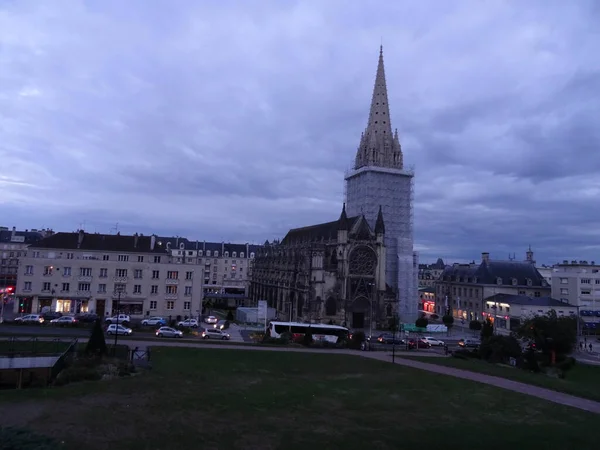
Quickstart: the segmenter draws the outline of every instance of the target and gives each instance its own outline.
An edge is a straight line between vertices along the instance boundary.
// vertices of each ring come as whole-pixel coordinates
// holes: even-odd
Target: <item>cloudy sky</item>
[[[121,233],[143,232],[219,241],[259,242],[284,235],[288,228],[337,219],[343,199],[343,172],[349,168],[366,123],[380,45],[383,41],[393,127],[398,127],[406,163],[415,166],[415,242],[423,261],[478,259],[483,250],[500,259],[514,252],[521,259],[530,243],[539,261],[551,263],[567,258],[600,260],[599,194],[600,144],[600,9],[594,0],[465,1],[424,1],[272,0],[239,1],[217,0],[0,1],[0,225],[73,231],[85,222],[86,231],[110,232],[117,224]]]

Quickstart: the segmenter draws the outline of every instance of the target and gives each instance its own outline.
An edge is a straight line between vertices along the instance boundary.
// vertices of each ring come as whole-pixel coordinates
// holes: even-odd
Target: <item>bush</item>
[[[360,350],[362,345],[366,340],[366,338],[365,333],[361,331],[356,331],[358,332],[353,333],[350,341],[348,344],[348,348],[354,349],[356,350]]]
[[[54,382],[55,386],[60,386],[75,382],[95,380],[99,380],[103,377],[99,370],[95,367],[76,366],[72,366],[62,370],[58,375]]]
[[[482,323],[476,320],[472,320],[469,324],[469,329],[473,331],[480,331],[482,328]]]
[[[0,445],[2,449],[27,450],[57,450],[63,447],[56,441],[46,436],[40,435],[29,430],[13,427],[4,427],[0,426]]]
[[[107,354],[107,347],[104,334],[100,320],[101,319],[97,319],[94,324],[90,338],[86,346],[86,353],[90,355],[101,356]]]
[[[518,340],[512,336],[494,335],[482,341],[479,351],[481,358],[489,362],[495,363],[506,362],[511,358],[519,358],[522,353],[521,346]]]
[[[421,328],[426,328],[428,325],[428,319],[423,315],[417,319],[415,323],[416,327]]]
[[[442,322],[449,328],[451,328],[454,322],[454,319],[452,315],[447,314],[442,317]]]
[[[468,349],[460,349],[453,351],[451,354],[452,356],[461,359],[479,359],[479,352],[475,349],[472,350]]]

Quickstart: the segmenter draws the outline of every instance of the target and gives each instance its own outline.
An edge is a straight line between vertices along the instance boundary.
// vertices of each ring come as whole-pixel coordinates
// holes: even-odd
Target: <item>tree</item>
[[[107,347],[100,319],[97,319],[94,324],[92,331],[85,350],[86,354],[90,355],[94,355],[99,357],[107,354]]]
[[[399,329],[399,319],[397,316],[393,316],[388,319],[388,327],[389,331],[393,332],[397,332]]]
[[[535,343],[535,347],[546,357],[546,361],[553,365],[556,361],[557,357],[562,358],[566,355],[572,352],[577,340],[577,318],[567,317],[558,317],[555,311],[551,310],[550,312],[544,315],[535,316],[526,320],[515,334],[522,339],[526,339],[531,343]]]
[[[231,321],[235,320],[234,319],[233,311],[231,310],[229,310],[226,317],[226,320]]]
[[[485,321],[481,329],[481,340],[483,341],[493,336],[494,332],[494,328],[493,323],[489,317],[488,317]]]
[[[428,320],[425,315],[423,315],[417,319],[415,323],[416,327],[421,328],[426,328],[428,324]]]
[[[472,320],[469,324],[469,329],[473,331],[480,331],[482,328],[482,323],[476,320]]]
[[[493,335],[483,340],[479,350],[480,357],[489,362],[495,363],[506,362],[511,358],[519,358],[522,353],[521,346],[518,340],[513,336]]]

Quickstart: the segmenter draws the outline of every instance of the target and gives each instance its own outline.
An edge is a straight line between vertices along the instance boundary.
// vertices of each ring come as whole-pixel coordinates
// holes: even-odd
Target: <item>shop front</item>
[[[139,299],[129,299],[125,298],[120,300],[121,301],[115,300],[112,301],[112,316],[118,313],[125,314],[131,316],[143,316],[144,306],[144,301]]]
[[[54,311],[61,313],[64,315],[69,314],[75,314],[86,313],[91,312],[91,306],[92,300],[88,298],[57,298],[54,303],[53,308]]]

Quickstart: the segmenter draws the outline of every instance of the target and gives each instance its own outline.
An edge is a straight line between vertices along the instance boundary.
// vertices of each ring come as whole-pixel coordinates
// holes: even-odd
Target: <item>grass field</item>
[[[62,339],[54,341],[41,341],[24,338],[13,340],[5,338],[0,338],[0,356],[21,352],[29,354],[43,355],[54,354],[59,354],[65,351],[69,346],[73,339],[63,337]]]
[[[440,448],[447,449],[484,448],[488,450],[512,448],[541,449],[552,448],[590,448],[597,440],[598,416],[480,384],[346,355],[264,352],[163,347],[153,349],[153,370],[135,377],[109,382],[88,382],[48,390],[4,391],[0,397],[0,416],[6,424],[25,426],[64,441],[66,449],[204,449],[244,450],[295,449],[359,449]]]
[[[594,400],[600,401],[600,367],[580,364],[568,371],[565,379],[552,378],[543,374],[537,374],[518,369],[505,366],[491,364],[484,361],[473,359],[465,360],[451,357],[447,358],[422,357],[410,355],[401,355],[412,359],[434,364],[452,367],[509,379],[550,389]]]

